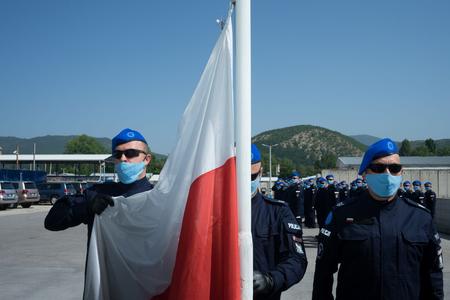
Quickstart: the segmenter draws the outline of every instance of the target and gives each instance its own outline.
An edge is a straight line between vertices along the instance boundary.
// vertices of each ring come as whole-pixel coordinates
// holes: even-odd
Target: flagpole
[[[251,192],[250,194],[251,154],[251,0],[235,0],[236,10],[236,94],[236,126],[237,170],[237,180],[239,223],[239,243],[241,278],[241,299],[245,300],[249,300],[253,299],[253,250],[251,230]]]

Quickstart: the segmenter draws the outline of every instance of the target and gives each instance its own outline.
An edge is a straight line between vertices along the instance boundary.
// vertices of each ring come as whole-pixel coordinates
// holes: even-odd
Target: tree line
[[[401,143],[399,152],[401,156],[450,156],[450,146],[437,147],[436,142],[430,138],[425,140],[424,144],[414,147],[408,139],[404,139]]]

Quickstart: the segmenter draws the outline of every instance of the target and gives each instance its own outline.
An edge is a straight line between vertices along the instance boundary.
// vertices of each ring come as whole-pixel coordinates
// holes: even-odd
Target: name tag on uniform
[[[300,225],[292,223],[288,223],[288,227],[291,229],[301,230],[301,229]]]
[[[329,237],[331,233],[330,231],[324,228],[322,228],[321,231],[322,234]]]

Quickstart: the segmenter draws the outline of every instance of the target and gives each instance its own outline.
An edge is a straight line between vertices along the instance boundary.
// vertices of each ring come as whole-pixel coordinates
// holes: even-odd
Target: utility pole
[[[16,148],[16,150],[12,153],[16,155],[16,167],[17,171],[19,168],[19,145],[17,145]]]
[[[35,154],[36,156],[36,143],[33,143],[33,171],[37,170],[36,169]]]
[[[279,145],[280,144],[261,144],[264,146],[269,148],[269,191],[272,187],[272,147],[275,147]]]

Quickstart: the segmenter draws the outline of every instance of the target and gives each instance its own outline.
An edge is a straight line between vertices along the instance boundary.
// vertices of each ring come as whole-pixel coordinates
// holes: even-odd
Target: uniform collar
[[[395,198],[390,201],[381,201],[374,199],[371,195],[367,189],[366,193],[366,197],[367,197],[369,202],[372,203],[373,206],[378,208],[381,209],[392,209],[395,205],[397,202],[398,197],[396,193]]]

